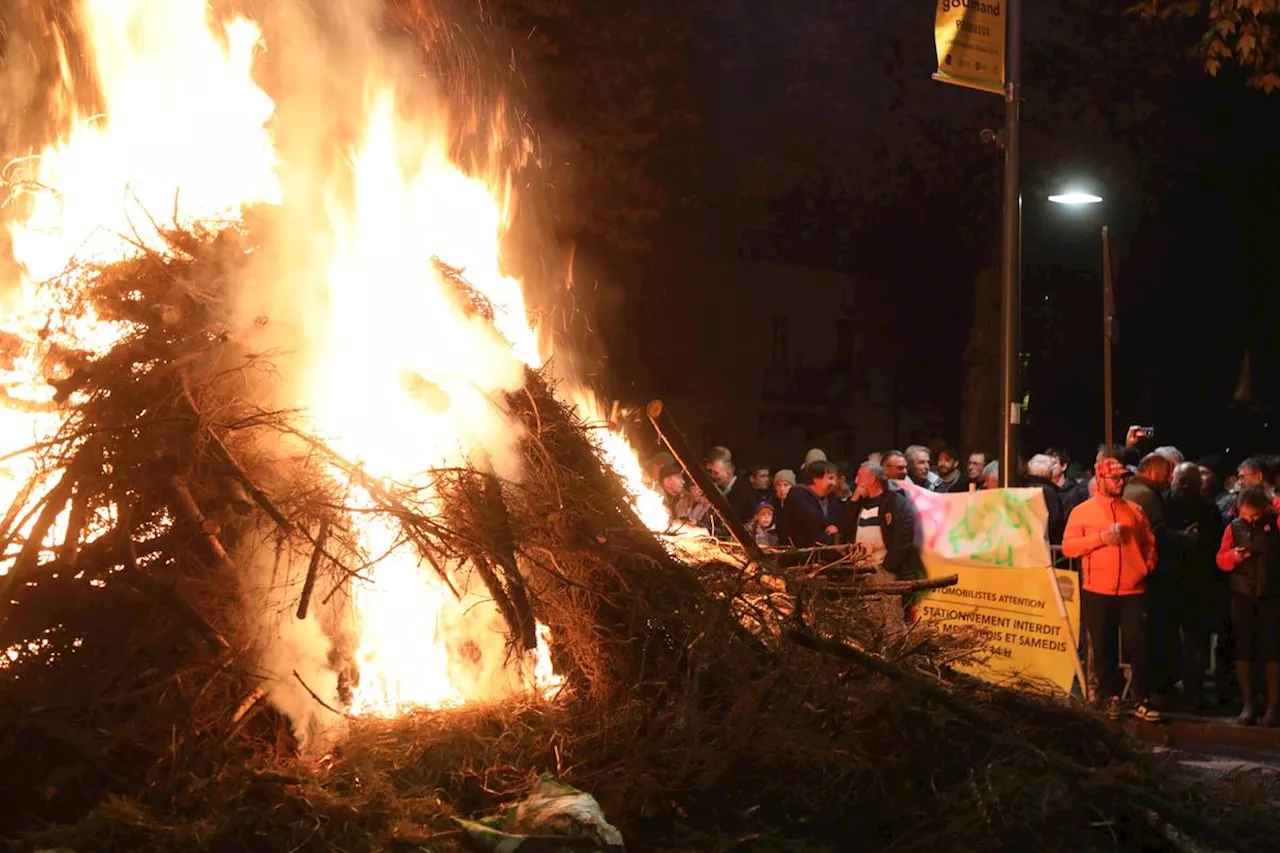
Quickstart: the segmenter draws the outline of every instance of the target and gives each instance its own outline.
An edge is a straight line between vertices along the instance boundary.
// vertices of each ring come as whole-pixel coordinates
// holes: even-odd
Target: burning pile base
[[[296,414],[270,408],[268,362],[227,331],[227,287],[257,244],[250,230],[235,228],[214,239],[172,232],[170,252],[80,273],[82,303],[67,309],[129,322],[130,332],[104,354],[53,353],[49,371],[66,418],[60,434],[36,448],[39,472],[3,518],[7,557],[0,647],[11,649],[0,687],[6,837],[75,850],[382,850],[401,845],[437,850],[466,849],[451,817],[482,815],[523,794],[537,773],[549,772],[594,795],[636,850],[1043,849],[1262,849],[1280,833],[1265,790],[1185,779],[1094,716],[1048,698],[989,687],[945,667],[962,649],[921,629],[887,638],[856,596],[804,592],[774,566],[685,565],[636,519],[622,483],[601,460],[587,429],[532,369],[522,390],[493,401],[523,434],[523,477],[509,482],[482,465],[433,472],[432,499],[400,484],[375,480],[301,429]],[[563,686],[551,699],[527,692],[499,702],[383,718],[347,716],[351,669],[332,613],[373,559],[357,535],[357,519],[384,518],[447,585],[485,590],[507,625],[512,658],[534,648],[546,623]],[[336,640],[331,669],[346,675],[332,703],[309,673],[265,671],[259,626],[244,613],[255,583],[283,565],[302,568],[287,608],[318,622]],[[329,723],[347,728],[324,755],[299,756],[298,743]],[[288,719],[268,703],[287,681],[308,709]],[[454,270],[460,300],[486,310]]]

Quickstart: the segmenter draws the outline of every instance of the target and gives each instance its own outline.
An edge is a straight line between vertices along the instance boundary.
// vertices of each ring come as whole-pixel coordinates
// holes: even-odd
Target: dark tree
[[[1244,74],[1249,84],[1269,94],[1280,86],[1280,0],[1145,0],[1132,7],[1143,19],[1164,25],[1173,41],[1194,41],[1196,54],[1202,59],[1205,71],[1215,76],[1226,67],[1232,67]]]

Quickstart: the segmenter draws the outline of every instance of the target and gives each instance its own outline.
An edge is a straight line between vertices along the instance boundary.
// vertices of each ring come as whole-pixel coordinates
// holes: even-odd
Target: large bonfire
[[[4,170],[13,275],[3,282],[0,531],[3,541],[0,690],[7,831],[79,849],[383,849],[397,842],[448,849],[461,843],[448,818],[487,813],[548,771],[596,794],[633,840],[650,849],[932,849],[965,845],[1087,849],[1174,844],[1198,836],[1230,847],[1276,832],[1275,820],[1240,803],[1224,826],[1206,818],[1205,793],[1166,775],[1158,791],[1144,785],[1152,766],[1115,731],[1050,701],[986,688],[945,670],[946,651],[922,629],[891,639],[863,612],[859,576],[841,565],[788,573],[759,553],[699,561],[658,535],[665,517],[624,438],[601,427],[593,396],[553,370],[521,282],[508,272],[515,179],[531,149],[500,100],[421,84],[423,65],[442,64],[451,30],[423,3],[396,5],[411,31],[385,26],[381,3],[265,4],[262,19],[199,0],[79,0],[72,15],[37,15],[57,79],[46,122],[57,138]]]

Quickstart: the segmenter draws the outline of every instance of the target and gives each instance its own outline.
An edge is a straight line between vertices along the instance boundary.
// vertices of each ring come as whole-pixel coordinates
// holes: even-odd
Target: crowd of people
[[[1080,573],[1082,634],[1090,649],[1100,703],[1110,717],[1120,717],[1127,684],[1122,659],[1127,663],[1134,716],[1151,721],[1160,719],[1160,708],[1173,703],[1194,711],[1230,701],[1224,680],[1216,678],[1213,702],[1205,694],[1205,676],[1212,649],[1221,661],[1232,660],[1243,707],[1238,722],[1275,726],[1280,720],[1280,486],[1280,457],[1250,457],[1230,472],[1185,459],[1175,446],[1142,451],[1153,430],[1132,426],[1120,448],[1099,447],[1091,470],[1081,470],[1062,449],[1051,448],[1020,463],[1015,485],[1042,490],[1048,515],[1046,535],[1063,562]],[[762,464],[737,468],[730,449],[714,446],[703,459],[706,475],[759,546],[800,548],[840,544],[855,545],[877,572],[904,580],[924,576],[914,512],[904,481],[935,492],[961,492],[999,487],[999,465],[981,450],[962,456],[949,448],[912,447],[876,452],[857,465],[829,461],[821,448],[810,449],[797,469],[773,469]],[[646,467],[653,486],[661,492],[673,524],[698,526],[723,539],[729,535],[708,499],[671,456],[660,453]]]

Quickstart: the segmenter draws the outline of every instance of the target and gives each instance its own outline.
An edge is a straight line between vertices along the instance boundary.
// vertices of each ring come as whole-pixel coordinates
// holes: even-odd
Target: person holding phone
[[[1070,511],[1062,543],[1063,556],[1081,559],[1082,595],[1082,617],[1093,651],[1100,692],[1108,717],[1120,718],[1122,678],[1118,644],[1121,635],[1131,663],[1136,704],[1133,713],[1137,718],[1156,723],[1162,716],[1151,700],[1147,600],[1147,578],[1156,566],[1157,549],[1150,524],[1140,505],[1123,497],[1127,468],[1115,457],[1103,457],[1095,466],[1096,493]]]
[[[1226,528],[1215,560],[1221,570],[1230,574],[1231,596],[1231,620],[1235,644],[1235,667],[1243,698],[1243,708],[1238,720],[1241,725],[1254,725],[1257,721],[1255,699],[1254,667],[1260,660],[1264,667],[1267,697],[1267,707],[1260,721],[1263,726],[1275,726],[1280,716],[1280,533],[1277,529],[1277,516],[1270,497],[1261,486],[1253,485],[1240,490],[1237,506],[1237,515]]]

